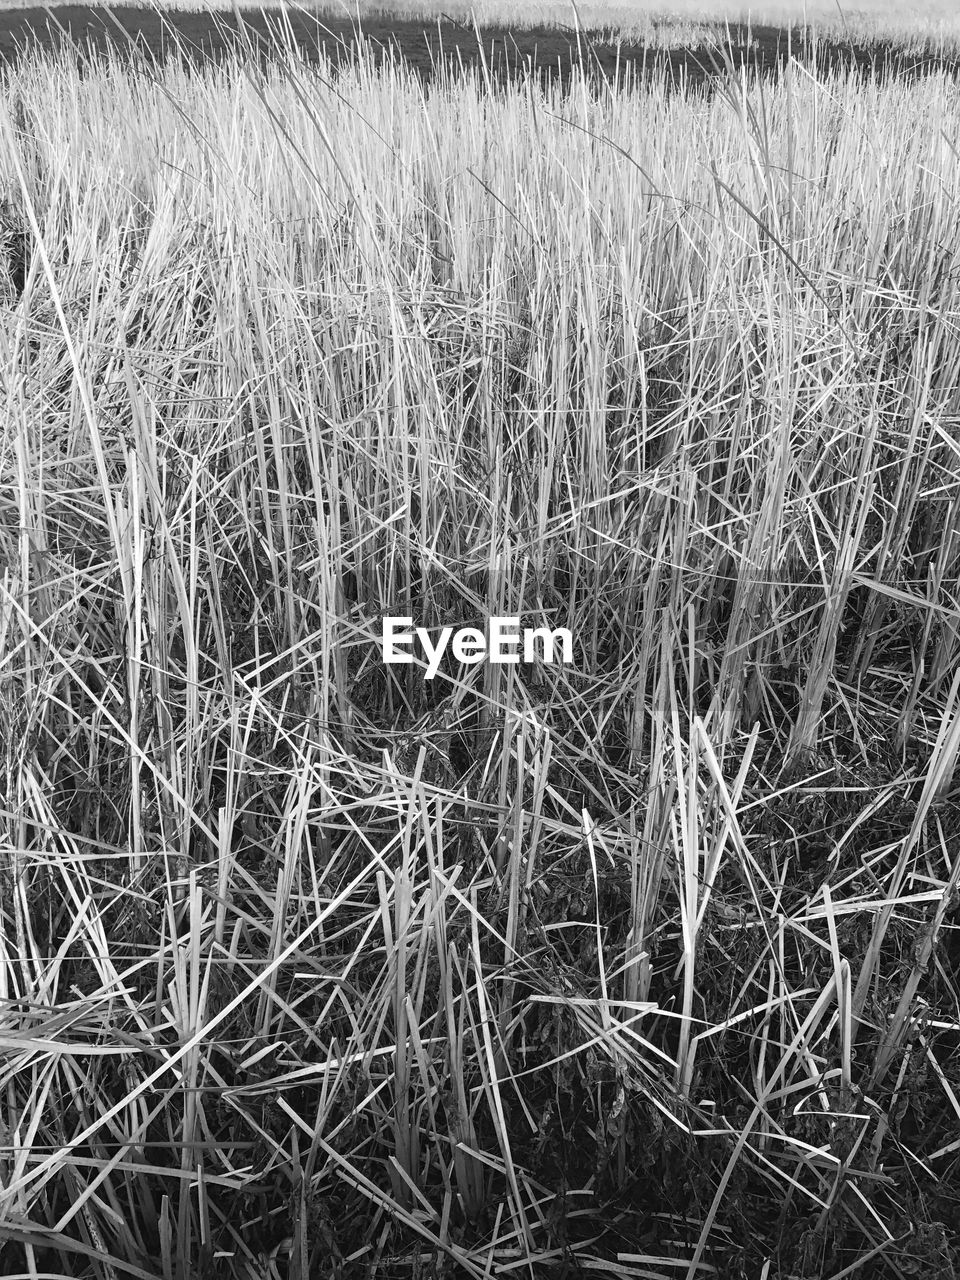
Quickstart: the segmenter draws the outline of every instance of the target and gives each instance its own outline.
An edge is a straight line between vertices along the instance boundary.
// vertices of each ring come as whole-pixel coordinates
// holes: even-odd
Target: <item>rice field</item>
[[[911,78],[939,70],[955,71],[960,61],[960,20],[912,22],[910,35],[893,21],[857,13],[830,23],[815,4],[804,22],[804,11],[795,6],[793,21],[781,25],[762,9],[759,24],[749,10],[721,25],[635,11],[589,6],[563,13],[570,21],[558,21],[556,8],[529,6],[513,21],[510,6],[491,0],[477,9],[455,8],[455,13],[406,13],[363,5],[352,14],[330,0],[329,7],[280,6],[268,9],[231,6],[233,11],[172,5],[101,7],[81,4],[12,8],[0,2],[0,64],[16,64],[39,52],[78,58],[82,67],[105,57],[148,57],[154,64],[189,59],[198,66],[255,52],[259,62],[273,61],[278,49],[299,63],[321,63],[331,75],[362,58],[376,69],[399,58],[428,87],[437,77],[474,69],[486,84],[515,83],[520,77],[567,86],[574,66],[624,87],[633,79],[666,76],[682,92],[712,88],[730,65],[777,77],[793,57],[816,65],[819,74],[849,67],[871,76]]]
[[[774,76],[729,61],[709,86],[678,93],[665,65],[639,76],[492,79],[485,59],[432,76],[360,42],[355,60],[303,60],[290,42],[269,62],[236,49],[215,63],[37,50],[0,68],[0,1251],[4,1277],[291,1280],[459,1276],[727,1278],[955,1277],[960,1256],[960,977],[957,753],[960,749],[960,84],[948,65],[905,80],[795,57]],[[450,644],[435,663],[384,661],[384,619],[408,618],[431,635],[513,617],[525,628],[569,629],[574,661],[469,662]]]

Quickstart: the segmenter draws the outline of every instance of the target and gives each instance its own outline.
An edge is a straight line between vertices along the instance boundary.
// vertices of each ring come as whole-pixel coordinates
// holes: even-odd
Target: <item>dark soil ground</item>
[[[117,51],[137,48],[163,62],[180,47],[198,60],[219,59],[242,41],[249,41],[265,59],[277,51],[281,16],[280,10],[246,10],[243,15],[243,33],[234,14],[174,11],[162,16],[152,9],[121,7],[110,14],[103,8],[70,5],[0,12],[0,62],[16,61],[31,46],[59,47],[68,39],[88,56],[112,47]],[[530,66],[544,80],[565,79],[582,56],[604,79],[644,77],[663,67],[677,87],[700,87],[719,71],[716,58],[706,49],[651,50],[640,44],[616,45],[593,34],[579,44],[574,30],[541,27],[525,30],[490,28],[481,31],[483,56],[491,76],[499,82]],[[449,22],[398,21],[392,18],[363,20],[363,41],[375,63],[392,54],[401,57],[428,83],[444,61],[476,67],[482,57],[475,32],[466,25]],[[914,76],[945,68],[956,73],[960,59],[931,53],[913,56],[894,44],[857,45],[820,42],[816,58],[821,69],[852,65],[878,76]],[[728,53],[734,64],[774,73],[793,55],[806,56],[811,51],[800,29],[731,26]],[[356,25],[345,20],[291,13],[284,18],[289,35],[308,61],[323,51],[337,63],[356,56],[359,43]]]

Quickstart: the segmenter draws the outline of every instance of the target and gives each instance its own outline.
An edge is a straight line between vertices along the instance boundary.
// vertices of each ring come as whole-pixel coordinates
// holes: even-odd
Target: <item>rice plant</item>
[[[480,72],[444,73],[428,91],[401,62],[306,66],[289,51],[268,66],[238,55],[214,67],[34,56],[2,72],[0,180],[23,252],[22,277],[0,306],[0,860],[0,1271],[9,1276],[285,1277],[407,1275],[829,1276],[955,1274],[958,1075],[957,790],[958,723],[960,94],[951,74],[883,81],[794,63],[777,82],[731,73],[716,93],[678,94],[663,77],[603,86],[583,72],[565,89],[521,78],[494,91]],[[429,628],[481,626],[495,615],[572,631],[575,663],[466,664],[445,653],[436,676],[382,662],[383,616]]]

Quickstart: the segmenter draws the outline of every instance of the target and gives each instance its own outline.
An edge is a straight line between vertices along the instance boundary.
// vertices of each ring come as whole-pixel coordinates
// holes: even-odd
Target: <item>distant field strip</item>
[[[856,43],[894,39],[906,45],[945,42],[953,47],[960,38],[960,6],[952,0],[920,0],[916,5],[901,5],[889,0],[861,0],[851,5],[838,5],[836,0],[764,0],[752,5],[729,0],[639,0],[604,3],[589,0],[571,5],[570,0],[361,0],[355,5],[328,0],[315,4],[278,0],[270,5],[246,0],[164,0],[154,6],[143,0],[118,0],[118,6],[155,7],[161,11],[255,9],[290,10],[326,14],[339,19],[372,18],[423,19],[430,22],[450,18],[483,28],[494,24],[517,29],[535,26],[583,27],[615,33],[665,48],[716,42],[711,30],[726,23],[773,27],[812,26],[825,38],[848,38]],[[43,7],[34,0],[0,0],[0,11]]]

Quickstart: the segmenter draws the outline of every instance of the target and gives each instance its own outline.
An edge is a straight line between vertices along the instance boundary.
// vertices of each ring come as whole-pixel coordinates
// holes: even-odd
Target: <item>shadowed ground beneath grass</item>
[[[244,11],[241,28],[235,14],[175,11],[162,15],[151,9],[122,7],[111,13],[101,8],[73,5],[0,12],[0,62],[16,61],[29,48],[59,49],[68,40],[89,53],[120,52],[136,47],[162,61],[182,50],[198,60],[221,59],[243,41],[251,43],[265,59],[279,50],[278,33],[283,25],[287,38],[308,61],[324,55],[339,64],[356,56],[359,42],[355,23],[324,16],[319,18],[267,9]],[[653,49],[637,42],[618,46],[596,32],[578,41],[575,30],[541,27],[518,30],[491,27],[481,30],[483,58],[492,77],[502,83],[529,68],[543,81],[565,81],[582,57],[605,78],[643,78],[666,70],[668,81],[691,88],[701,86],[719,71],[717,54],[706,48]],[[457,22],[425,23],[421,20],[401,21],[390,19],[363,19],[362,30],[367,51],[377,66],[387,57],[398,57],[428,83],[445,61],[470,67],[480,65],[481,55],[475,30]],[[934,52],[918,55],[887,41],[860,45],[819,40],[815,53],[821,72],[852,66],[881,78],[891,75],[909,77],[945,69],[955,72],[960,58]],[[800,30],[730,24],[727,54],[735,66],[773,74],[793,56],[810,56],[811,42]]]

